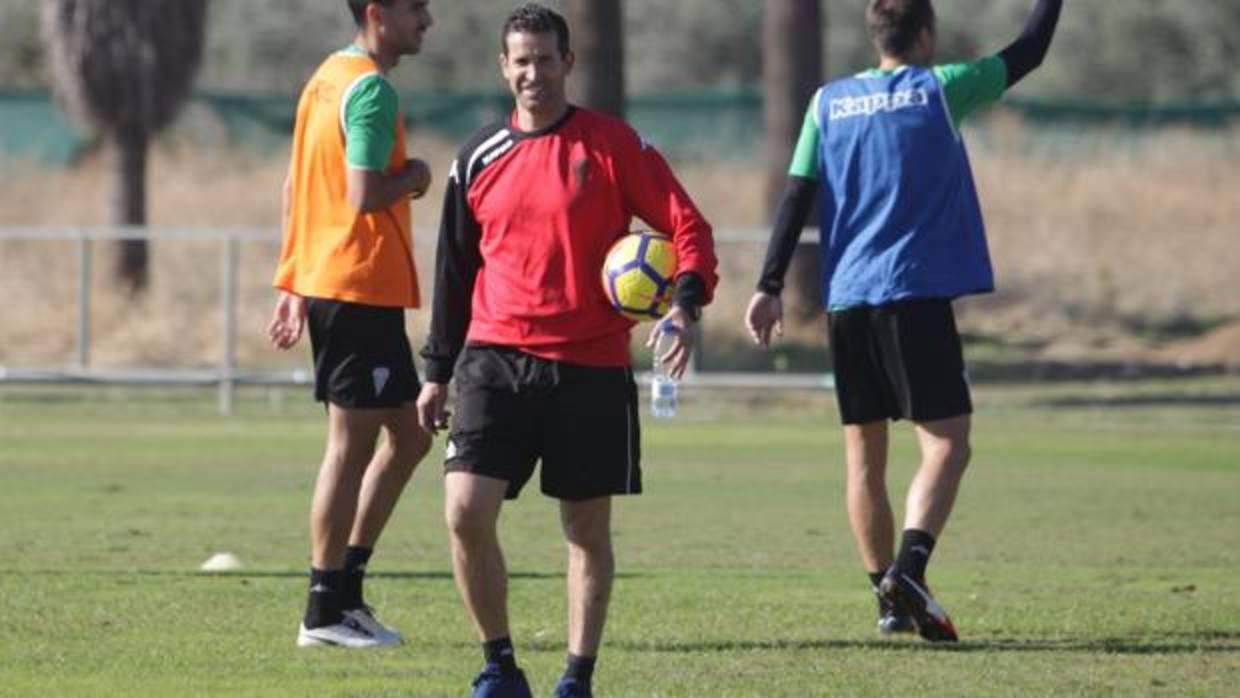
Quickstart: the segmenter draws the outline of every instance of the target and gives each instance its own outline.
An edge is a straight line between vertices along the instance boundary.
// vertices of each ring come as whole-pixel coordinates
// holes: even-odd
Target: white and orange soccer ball
[[[669,310],[674,288],[674,276],[677,265],[675,247],[668,236],[653,231],[638,231],[626,235],[613,244],[606,256],[602,272],[602,281],[605,293],[613,308],[626,317],[637,322],[659,319]]]

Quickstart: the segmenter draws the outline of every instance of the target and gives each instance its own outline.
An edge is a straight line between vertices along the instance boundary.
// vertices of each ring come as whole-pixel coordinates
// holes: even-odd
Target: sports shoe
[[[593,694],[588,684],[580,683],[577,679],[564,677],[560,680],[553,694],[553,698],[593,698]]]
[[[523,673],[518,669],[515,674],[506,675],[501,672],[497,664],[487,664],[473,682],[473,698],[532,698],[530,688]]]
[[[908,614],[900,612],[894,608],[892,604],[883,597],[878,588],[874,586],[873,590],[877,598],[879,614],[877,625],[879,632],[884,635],[914,632],[915,628],[912,618]]]
[[[349,648],[368,648],[384,646],[385,643],[370,632],[353,618],[345,616],[340,623],[309,629],[304,624],[300,625],[297,641],[297,647],[335,646]]]
[[[342,612],[344,616],[355,621],[385,646],[392,646],[404,644],[404,638],[399,632],[386,626],[375,617],[373,609],[367,605]]]
[[[930,594],[929,590],[915,580],[893,568],[886,573],[879,586],[879,595],[891,604],[894,609],[910,617],[920,636],[929,642],[958,642],[958,635],[947,613]]]

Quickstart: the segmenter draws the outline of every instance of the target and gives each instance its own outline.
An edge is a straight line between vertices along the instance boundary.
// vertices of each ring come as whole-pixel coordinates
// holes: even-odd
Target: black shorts
[[[933,421],[972,413],[972,406],[960,339],[955,323],[951,302],[945,299],[920,299],[875,306],[865,306],[828,313],[829,338],[835,375],[835,387],[842,423],[862,424],[889,419],[907,419],[917,422]]]
[[[309,298],[308,303],[308,322],[315,367],[315,399],[347,408],[395,408],[416,401],[420,387],[408,338],[405,332],[403,308],[382,307],[325,299]]]
[[[468,472],[509,482],[506,498],[514,499],[533,474],[536,462],[541,460],[541,492],[557,499],[575,501],[620,494],[641,493],[640,446],[637,387],[630,367],[590,367],[539,358],[508,347],[472,345],[465,347],[455,369],[456,391],[455,415],[448,439],[444,470]]]

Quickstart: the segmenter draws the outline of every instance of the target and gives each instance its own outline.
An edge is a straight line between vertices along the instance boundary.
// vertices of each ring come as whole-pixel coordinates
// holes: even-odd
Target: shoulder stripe
[[[467,188],[476,174],[476,166],[481,159],[483,168],[492,162],[497,157],[511,148],[514,142],[511,134],[508,129],[502,128],[477,146],[469,156],[463,173],[456,173],[465,177],[463,184]]]
[[[347,132],[346,116],[347,106],[353,92],[366,80],[372,77],[384,78],[376,71],[372,71],[363,74],[354,79],[346,89],[341,97],[339,109],[339,117],[341,132],[342,134]]]

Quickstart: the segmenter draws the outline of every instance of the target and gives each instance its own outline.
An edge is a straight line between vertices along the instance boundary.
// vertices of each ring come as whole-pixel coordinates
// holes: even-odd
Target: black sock
[[[921,583],[924,582],[926,566],[936,543],[934,536],[925,531],[916,529],[906,529],[903,533],[895,567],[902,573]]]
[[[344,570],[346,574],[342,603],[344,610],[351,610],[365,607],[362,589],[368,562],[374,549],[349,545],[346,550]]]
[[[518,669],[515,659],[515,650],[509,637],[502,637],[494,640],[483,642],[482,646],[485,662],[489,664],[493,664],[498,666],[502,674],[508,675],[515,674]]]
[[[310,584],[303,624],[309,629],[338,624],[343,620],[342,593],[346,576],[343,570],[322,570],[311,568]]]
[[[584,686],[589,687],[591,683],[593,673],[597,659],[597,657],[582,657],[569,652],[564,677],[574,679],[580,684]]]

